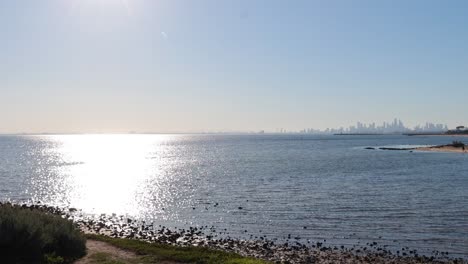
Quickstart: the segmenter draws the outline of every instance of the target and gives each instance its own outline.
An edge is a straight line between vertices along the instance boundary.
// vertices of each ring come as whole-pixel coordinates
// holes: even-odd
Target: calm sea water
[[[375,241],[395,247],[408,246],[423,252],[442,250],[457,256],[468,257],[468,154],[366,150],[365,147],[404,145],[428,145],[448,143],[457,138],[435,137],[376,136],[228,135],[56,135],[52,136],[0,136],[0,200],[28,201],[39,200],[47,204],[77,207],[88,213],[108,213],[125,214],[173,227],[213,225],[219,229],[227,229],[231,236],[244,238],[245,234],[265,235],[269,238],[282,240],[290,234],[315,241],[322,239],[333,245],[347,245]]]

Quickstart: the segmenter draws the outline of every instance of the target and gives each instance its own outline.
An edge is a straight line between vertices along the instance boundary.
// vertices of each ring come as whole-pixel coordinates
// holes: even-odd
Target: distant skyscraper
[[[363,123],[358,121],[355,126],[353,125],[347,128],[341,127],[337,129],[332,128],[328,128],[324,130],[318,130],[310,128],[299,131],[300,133],[304,133],[321,134],[319,133],[327,134],[334,133],[332,134],[345,133],[357,133],[380,134],[393,134],[410,133],[414,133],[433,132],[438,133],[447,131],[448,129],[447,125],[443,124],[435,124],[428,122],[423,126],[418,125],[411,129],[406,127],[401,119],[396,118],[391,122],[383,122],[381,126],[377,126],[375,122],[368,124]],[[281,129],[282,134],[287,131]]]

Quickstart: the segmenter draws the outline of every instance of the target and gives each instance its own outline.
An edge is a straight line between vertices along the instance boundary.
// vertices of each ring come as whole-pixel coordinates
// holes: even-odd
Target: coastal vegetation
[[[468,129],[464,129],[466,128],[464,126],[460,126],[459,128],[458,126],[456,130],[449,130],[444,134],[451,135],[468,135]]]
[[[85,238],[73,224],[73,223],[59,216],[31,208],[16,206],[9,204],[0,205],[0,263],[70,263],[86,254]]]
[[[453,147],[460,148],[464,148],[465,146],[465,144],[463,142],[459,141],[453,141],[452,144]]]
[[[212,264],[216,263],[237,264],[265,264],[267,261],[242,256],[238,254],[204,247],[184,246],[177,246],[159,243],[150,243],[134,239],[118,238],[113,238],[100,235],[84,235],[75,224],[59,215],[49,212],[42,207],[13,205],[8,203],[0,204],[0,263],[34,263],[57,264],[73,263],[79,259],[78,263],[112,264],[127,263],[189,263]],[[109,247],[114,247],[135,257],[130,258],[116,254],[111,254],[100,248],[92,248],[92,242],[104,242]],[[87,254],[86,258],[80,259]]]

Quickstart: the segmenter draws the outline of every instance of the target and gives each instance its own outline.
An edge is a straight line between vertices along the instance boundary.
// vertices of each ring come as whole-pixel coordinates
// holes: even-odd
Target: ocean
[[[125,215],[157,224],[174,227],[213,226],[231,237],[246,238],[261,236],[280,242],[292,237],[298,241],[321,241],[334,246],[363,244],[375,241],[394,249],[408,246],[421,252],[431,254],[434,250],[448,252],[452,256],[468,258],[468,154],[373,150],[364,149],[368,147],[447,144],[454,140],[468,141],[468,138],[425,136],[412,137],[395,135],[357,136],[276,135],[133,135],[72,135],[0,136],[0,201],[39,201],[45,204],[78,208],[88,214],[110,214]]]

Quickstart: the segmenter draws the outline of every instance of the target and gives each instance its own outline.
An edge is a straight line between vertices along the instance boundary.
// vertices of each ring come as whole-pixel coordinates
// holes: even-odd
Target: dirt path
[[[96,263],[95,257],[100,256],[126,263],[131,263],[137,261],[137,255],[133,252],[121,249],[104,242],[92,240],[88,239],[86,243],[87,251],[87,255],[81,259],[74,263],[81,264]]]
[[[105,242],[88,239],[86,243],[87,251],[87,255],[74,263],[76,264],[117,263],[133,264],[140,263],[147,263],[145,262],[141,262],[139,257],[135,253],[131,251],[118,248]],[[160,261],[159,264],[182,264],[178,262],[168,261]]]

